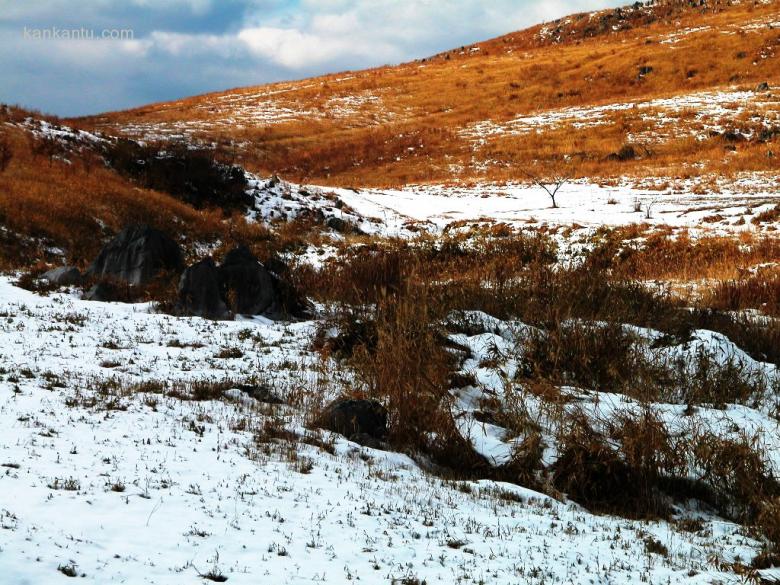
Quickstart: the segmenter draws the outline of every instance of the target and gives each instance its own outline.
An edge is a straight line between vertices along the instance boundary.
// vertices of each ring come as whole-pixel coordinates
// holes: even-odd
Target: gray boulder
[[[44,273],[40,278],[56,286],[72,286],[81,284],[83,280],[82,274],[80,272],[77,268],[65,266],[50,270]]]
[[[756,87],[755,92],[759,93],[764,92],[770,91],[770,87],[769,83],[765,81],[761,83]]]
[[[138,225],[127,227],[102,249],[100,253],[89,269],[88,275],[99,278],[109,278],[135,285],[141,285],[147,283],[164,270],[178,272],[183,268],[183,257],[178,244],[165,234],[148,226]]]
[[[338,399],[327,406],[321,415],[319,421],[319,426],[343,435],[347,438],[368,446],[375,446],[367,443],[384,440],[388,431],[388,412],[379,402],[372,400],[344,399]]]
[[[179,283],[178,292],[181,309],[188,314],[216,320],[229,318],[229,312],[226,304],[222,296],[220,277],[220,272],[212,258],[208,257],[186,269],[182,275]]]

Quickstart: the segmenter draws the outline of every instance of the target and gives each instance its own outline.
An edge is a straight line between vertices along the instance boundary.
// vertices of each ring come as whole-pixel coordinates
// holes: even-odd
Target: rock
[[[639,156],[634,146],[632,145],[625,145],[617,152],[613,153],[608,156],[608,160],[612,160],[622,162],[624,162],[637,159]]]
[[[650,66],[642,66],[638,68],[638,73],[637,77],[638,79],[642,79],[653,72],[654,68]]]
[[[275,394],[271,388],[263,384],[257,385],[252,385],[245,384],[237,386],[237,389],[257,401],[268,404],[279,405],[284,404],[284,401]]]
[[[770,91],[770,87],[767,81],[761,83],[755,88],[755,92],[757,93]]]
[[[255,258],[245,246],[229,251],[221,266],[217,267],[210,257],[188,268],[182,275],[179,285],[179,309],[185,313],[212,319],[230,319],[231,313],[247,315],[261,315],[273,319],[308,316],[310,307],[291,285],[269,270]],[[280,273],[287,270],[286,266],[279,260],[275,265]]]
[[[348,438],[349,440],[360,445],[368,448],[380,450],[384,448],[385,444],[380,440],[375,438],[370,435],[363,433],[357,433]]]
[[[96,277],[107,277],[126,282],[133,285],[140,285],[149,282],[163,270],[178,272],[183,268],[183,258],[179,246],[165,234],[148,226],[129,226],[123,230],[110,242],[102,250],[88,271],[89,275]]]
[[[46,271],[41,277],[43,279],[54,285],[61,286],[69,286],[78,285],[82,283],[83,278],[78,268],[65,266]]]
[[[215,320],[226,319],[230,315],[222,294],[220,272],[212,258],[209,257],[187,268],[182,275],[179,284],[178,290],[180,307],[185,313]]]
[[[249,315],[278,314],[281,310],[276,293],[275,278],[252,254],[247,248],[243,246],[232,250],[228,253],[219,269],[222,286],[223,297],[231,300],[230,307],[235,313]]]
[[[331,216],[325,220],[325,226],[341,234],[354,234],[361,235],[363,232],[359,227],[352,222],[335,216]]]
[[[741,132],[734,130],[727,130],[721,134],[722,139],[728,142],[743,142],[747,140],[745,136]]]
[[[104,281],[97,283],[81,296],[83,300],[103,302],[114,302],[119,301],[121,296],[118,292],[116,286],[112,283]]]
[[[348,223],[344,220],[338,217],[333,216],[326,219],[325,222],[325,226],[339,233],[347,233],[350,227]]]
[[[385,408],[378,402],[373,400],[339,399],[327,406],[319,419],[320,426],[349,438],[364,439],[358,442],[365,444],[367,438],[378,441],[383,440],[387,434],[388,414]]]

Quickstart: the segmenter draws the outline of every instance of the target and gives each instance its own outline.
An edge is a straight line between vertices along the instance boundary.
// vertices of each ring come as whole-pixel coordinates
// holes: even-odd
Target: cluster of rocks
[[[164,233],[148,226],[128,226],[104,247],[83,276],[75,267],[60,267],[47,272],[41,277],[55,286],[78,286],[88,281],[98,281],[82,297],[87,300],[106,301],[116,300],[117,285],[136,287],[146,285],[162,274],[181,274],[178,289],[178,308],[181,313],[213,319],[229,319],[235,314],[261,315],[274,319],[306,316],[309,307],[293,288],[265,266],[245,246],[230,250],[219,267],[210,256],[186,268],[181,249],[177,243]]]
[[[218,265],[212,257],[207,257],[185,268],[184,257],[178,244],[165,234],[147,226],[130,226],[105,245],[95,260],[84,274],[74,267],[61,267],[46,272],[41,278],[57,286],[78,286],[97,281],[83,296],[88,300],[112,301],[117,286],[136,287],[148,284],[163,273],[180,274],[178,289],[178,308],[181,313],[212,319],[229,319],[235,314],[262,315],[272,319],[307,316],[309,307],[293,288],[262,263],[245,247],[238,247],[230,251]],[[380,403],[373,400],[341,398],[328,405],[319,416],[319,426],[343,435],[352,441],[372,448],[382,448],[388,433],[388,412]],[[239,387],[258,401],[279,401],[267,387]],[[283,266],[275,265],[276,272],[282,272]]]
[[[245,246],[230,250],[219,267],[211,257],[206,258],[187,268],[182,275],[179,285],[179,299],[182,310],[188,314],[213,319],[225,319],[232,313],[250,315],[261,315],[274,319],[279,319],[288,316],[304,316],[308,310],[306,304],[291,287],[257,260]]]

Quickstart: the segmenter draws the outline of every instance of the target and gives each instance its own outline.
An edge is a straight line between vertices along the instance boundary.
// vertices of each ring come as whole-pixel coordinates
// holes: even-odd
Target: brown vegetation
[[[778,2],[731,3],[710,1],[706,3],[664,2],[638,9],[627,8],[580,15],[412,63],[189,98],[81,120],[77,123],[120,133],[131,123],[142,134],[144,125],[156,133],[180,133],[179,122],[186,121],[194,137],[218,142],[223,156],[258,171],[329,184],[387,186],[412,182],[522,179],[535,160],[553,161],[564,155],[579,157],[578,174],[592,177],[729,175],[745,171],[771,171],[777,138],[776,99],[765,91],[723,107],[733,112],[714,120],[700,120],[695,109],[675,111],[673,132],[652,122],[654,113],[664,113],[663,107],[604,112],[601,123],[591,124],[596,114],[584,112],[567,123],[547,125],[538,132],[487,135],[484,141],[473,138],[474,123],[506,124],[522,116],[569,107],[587,107],[734,88],[751,92],[766,81],[770,88],[780,82],[779,35],[768,23],[778,19]],[[707,134],[711,125],[723,126],[723,132]],[[695,160],[703,165],[695,168],[684,163]],[[238,118],[243,122],[240,131],[233,122]]]
[[[217,254],[238,244],[249,245],[265,261],[277,251],[300,245],[304,234],[311,232],[312,226],[299,226],[296,222],[284,227],[273,241],[279,248],[272,248],[272,239],[268,228],[247,222],[241,213],[231,211],[245,196],[242,183],[233,177],[234,171],[228,167],[215,167],[199,153],[171,162],[188,177],[205,178],[199,185],[203,191],[191,195],[179,188],[184,182],[168,167],[158,170],[157,175],[136,176],[126,168],[117,169],[104,163],[106,156],[115,163],[128,158],[130,149],[107,149],[87,143],[79,144],[43,137],[23,121],[29,112],[12,109],[0,109],[0,154],[10,162],[0,176],[0,269],[28,268],[37,262],[66,262],[84,268],[96,256],[103,244],[128,224],[147,224],[175,236],[187,250],[192,251],[195,243],[222,243]],[[221,189],[219,175],[224,172],[229,188]],[[159,186],[167,191],[153,190],[150,186]],[[219,196],[212,199],[211,192],[218,192]],[[140,153],[151,158],[150,152]]]

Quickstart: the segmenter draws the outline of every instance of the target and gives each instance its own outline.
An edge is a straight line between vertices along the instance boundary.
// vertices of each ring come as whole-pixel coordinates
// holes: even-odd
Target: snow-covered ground
[[[379,218],[396,216],[401,221],[429,222],[441,228],[454,221],[476,221],[482,219],[519,225],[542,224],[568,226],[579,224],[586,226],[619,226],[640,223],[678,227],[714,227],[730,230],[756,229],[750,222],[752,217],[780,203],[780,198],[771,190],[749,194],[736,194],[732,192],[714,193],[698,196],[689,191],[682,193],[669,189],[660,191],[624,186],[602,186],[591,183],[571,183],[563,187],[557,195],[558,208],[552,208],[549,196],[539,187],[526,185],[482,186],[470,188],[424,187],[385,191],[368,190],[357,192],[337,190],[340,197],[351,207],[366,216]],[[722,217],[707,222],[719,213]]]
[[[252,219],[272,221],[296,217],[308,211],[348,221],[366,233],[396,236],[411,236],[423,231],[438,233],[450,226],[463,222],[506,223],[518,228],[546,226],[594,228],[601,226],[623,226],[638,224],[686,229],[712,234],[725,234],[746,231],[760,231],[773,225],[751,223],[754,218],[780,204],[775,177],[756,174],[714,184],[702,193],[694,182],[657,180],[643,186],[629,183],[613,186],[600,185],[582,181],[565,184],[556,196],[557,208],[553,208],[548,194],[541,187],[525,184],[458,186],[425,185],[396,189],[347,189],[297,185],[281,181],[267,181],[251,176],[251,192],[255,199],[255,209],[249,214]]]
[[[488,120],[475,123],[462,130],[462,136],[480,145],[492,137],[542,132],[563,127],[578,129],[614,124],[618,116],[642,122],[645,128],[640,134],[626,137],[631,141],[643,142],[687,136],[703,139],[707,138],[710,132],[722,132],[729,129],[738,132],[748,122],[769,127],[778,122],[778,98],[771,93],[740,90],[736,88],[725,88],[720,91],[698,92],[669,97],[646,100],[626,101],[589,106],[554,109],[523,116],[504,122]]]
[[[774,473],[780,475],[780,425],[775,417],[780,413],[780,397],[774,393],[780,386],[780,373],[775,365],[757,362],[722,334],[704,330],[693,332],[690,340],[677,344],[656,347],[655,343],[663,337],[658,331],[628,326],[632,334],[645,343],[647,357],[655,363],[671,364],[678,361],[690,369],[690,376],[695,375],[694,365],[701,356],[706,356],[721,366],[732,364],[748,379],[759,381],[766,391],[764,395],[752,397],[751,406],[731,405],[725,408],[698,407],[694,413],[685,414],[686,404],[656,404],[644,405],[623,395],[568,387],[563,389],[573,412],[583,413],[596,425],[615,420],[619,414],[638,414],[644,406],[650,408],[667,427],[675,432],[690,435],[705,431],[723,437],[758,436]],[[454,334],[449,338],[458,346],[469,350],[460,372],[466,379],[474,379],[474,384],[458,390],[456,406],[464,435],[469,437],[476,450],[497,466],[508,463],[515,448],[522,443],[523,436],[504,439],[505,429],[478,421],[474,414],[481,410],[483,401],[506,395],[508,389],[521,392],[523,402],[530,418],[540,423],[545,435],[545,465],[551,465],[558,457],[554,437],[560,422],[547,420],[544,403],[512,382],[521,366],[523,339],[534,334],[545,334],[520,322],[503,322],[483,313],[476,312],[457,317],[477,333],[472,335]]]
[[[545,583],[738,583],[740,578],[727,572],[726,563],[750,560],[760,545],[732,523],[706,515],[706,530],[690,534],[666,522],[637,522],[589,513],[578,506],[515,486],[491,482],[449,483],[426,474],[407,456],[364,448],[332,435],[303,428],[306,403],[329,399],[340,383],[331,370],[323,381],[318,358],[310,349],[315,323],[280,324],[258,319],[219,323],[155,314],[150,306],[83,302],[67,292],[44,297],[19,289],[3,276],[0,287],[0,583],[37,585],[62,582],[70,568],[87,583],[207,583],[206,575],[227,577],[229,583],[418,583],[540,584]],[[475,352],[465,368],[477,371],[486,348],[507,343],[516,327],[493,321],[483,334],[459,340]],[[221,398],[195,402],[160,393],[159,382],[186,393],[188,381],[229,381]],[[266,423],[318,440],[289,442],[256,439]],[[264,386],[285,404],[269,406],[245,394],[247,386]],[[498,380],[495,371],[477,372],[483,391]],[[669,548],[668,556],[648,551],[649,538]],[[756,410],[753,421],[766,422]]]
[[[590,513],[577,505],[516,486],[487,481],[454,483],[431,476],[405,455],[364,448],[335,435],[306,428],[307,414],[350,382],[350,372],[323,361],[311,347],[318,323],[276,323],[260,318],[218,322],[156,314],[152,306],[84,302],[66,292],[43,297],[15,287],[9,277],[0,277],[0,583],[36,585],[61,582],[71,572],[92,583],[191,583],[226,577],[230,583],[479,583],[518,584],[741,583],[741,578],[729,572],[728,563],[749,563],[762,546],[743,529],[704,510],[680,509],[678,513],[702,519],[705,529],[688,533],[674,523],[633,521]],[[255,204],[250,219],[273,222],[313,214],[344,234],[344,222],[367,234],[410,237],[422,230],[437,234],[459,223],[503,222],[519,227],[573,227],[584,230],[641,223],[715,234],[766,229],[751,220],[780,204],[775,176],[754,175],[719,184],[699,196],[693,183],[603,186],[583,182],[564,185],[555,210],[542,189],[526,185],[424,186],[396,190],[320,188],[249,177]],[[454,406],[462,433],[490,463],[505,464],[520,438],[476,416],[485,398],[500,399],[518,367],[518,337],[532,328],[475,314],[483,329],[466,334],[453,332],[452,340],[469,351],[460,371],[476,383],[454,391]],[[683,404],[655,404],[652,409],[674,432],[685,433],[688,425],[726,437],[742,433],[759,438],[774,472],[780,472],[780,452],[777,396],[766,395],[749,406],[699,407],[693,416],[683,416]],[[703,350],[774,382],[778,368],[754,361],[721,335],[697,330],[689,342],[652,351],[691,359]],[[561,391],[594,422],[641,408],[623,395],[565,387]],[[546,466],[557,458],[553,425],[542,425]],[[533,395],[524,396],[530,416],[544,423],[542,406]],[[198,387],[212,388],[205,400],[191,400]],[[651,343],[657,332],[636,329],[635,335]],[[40,132],[61,139],[62,130],[40,125]],[[668,549],[667,555],[652,552],[655,540]],[[74,140],[97,140],[85,133]]]

